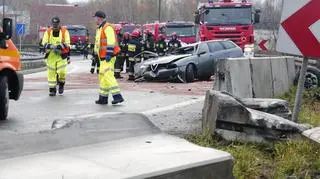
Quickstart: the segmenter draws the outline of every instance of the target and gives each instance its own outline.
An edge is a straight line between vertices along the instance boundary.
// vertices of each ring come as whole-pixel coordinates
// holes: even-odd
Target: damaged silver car
[[[154,54],[153,53],[154,57],[136,64],[135,69],[135,75],[136,79],[164,81],[174,81],[181,82],[185,83],[192,82],[196,79],[203,80],[209,80],[216,70],[216,64],[217,60],[222,59],[236,57],[243,57],[243,52],[241,48],[231,41],[227,40],[211,40],[213,41],[208,41],[192,44],[179,48],[167,56],[159,57]]]

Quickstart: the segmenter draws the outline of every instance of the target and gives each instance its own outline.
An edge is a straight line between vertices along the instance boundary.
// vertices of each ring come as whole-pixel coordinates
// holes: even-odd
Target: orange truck
[[[12,32],[12,19],[4,18],[2,24],[2,30],[0,33],[0,120],[5,120],[7,119],[9,104],[9,99],[18,100],[21,94],[23,87],[23,83],[24,79],[22,74],[21,69],[20,55],[18,50],[11,40]]]

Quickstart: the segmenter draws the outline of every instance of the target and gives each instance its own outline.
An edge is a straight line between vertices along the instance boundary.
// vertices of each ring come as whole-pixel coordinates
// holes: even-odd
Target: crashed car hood
[[[160,64],[166,64],[176,60],[178,60],[192,55],[190,54],[184,54],[182,55],[173,55],[161,57],[155,59],[151,59],[144,62],[143,64],[145,65]]]

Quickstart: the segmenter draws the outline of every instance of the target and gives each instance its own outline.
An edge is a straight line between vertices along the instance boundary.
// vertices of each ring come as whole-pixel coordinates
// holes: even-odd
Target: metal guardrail
[[[20,52],[21,58],[22,61],[26,61],[37,60],[42,60],[44,59],[44,55],[39,53],[27,52]]]
[[[39,50],[39,45],[31,44],[21,44],[21,50],[23,51],[38,52]],[[16,46],[19,47],[19,45]]]

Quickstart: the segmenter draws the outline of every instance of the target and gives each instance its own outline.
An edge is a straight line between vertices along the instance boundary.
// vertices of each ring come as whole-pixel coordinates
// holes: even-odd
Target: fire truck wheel
[[[0,120],[5,120],[7,119],[9,103],[9,92],[8,88],[7,77],[5,76],[0,76]]]

